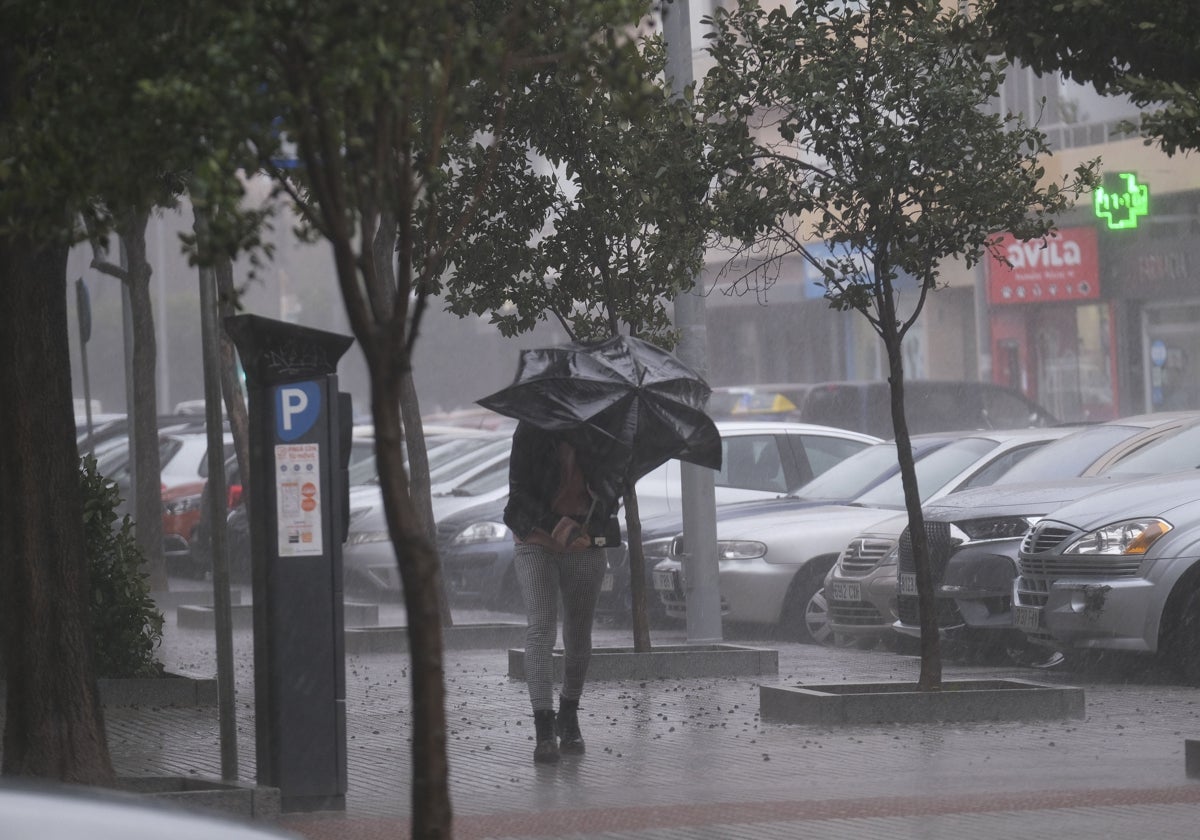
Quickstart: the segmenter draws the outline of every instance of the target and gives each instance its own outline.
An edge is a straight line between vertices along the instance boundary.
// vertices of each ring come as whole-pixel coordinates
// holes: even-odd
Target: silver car
[[[823,642],[830,633],[823,589],[824,580],[833,563],[853,537],[904,509],[904,494],[898,474],[846,504],[820,506],[722,520],[718,518],[719,585],[722,611],[728,621],[771,625],[802,641]],[[924,502],[969,485],[993,469],[1002,472],[1021,457],[1021,449],[1040,446],[1064,434],[1062,428],[963,433],[961,438],[930,453],[915,464]],[[676,556],[656,564],[653,582],[670,614],[684,615],[686,607],[680,560]]]
[[[1191,683],[1200,680],[1200,531],[1200,457],[1193,456],[1188,471],[1138,481],[1102,491],[1062,508],[1039,522],[1022,542],[1019,555],[1019,574],[1014,583],[1014,625],[1039,643],[1070,648],[1118,650],[1151,654],[1162,652]]]
[[[932,545],[941,546],[947,554],[933,557],[939,619],[944,631],[966,642],[1007,648],[1014,637],[1011,615],[1011,587],[1019,542],[1033,522],[1047,511],[1109,484],[1115,479],[1094,477],[1155,441],[1200,423],[1200,413],[1184,412],[1133,416],[1077,430],[1029,454],[985,488],[979,483],[924,506],[923,512]],[[915,600],[897,593],[900,536],[908,524],[906,515],[886,520],[852,540],[825,582],[831,626],[837,637],[869,647],[881,640],[896,643],[895,631],[919,636]],[[906,602],[908,620],[900,624],[899,601]],[[1024,640],[1016,633],[1017,650]]]

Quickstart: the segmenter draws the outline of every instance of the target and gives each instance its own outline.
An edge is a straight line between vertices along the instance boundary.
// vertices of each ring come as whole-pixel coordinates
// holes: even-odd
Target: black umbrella
[[[721,464],[720,435],[703,408],[711,390],[699,375],[666,350],[634,337],[618,336],[602,342],[523,350],[513,384],[477,402],[489,409],[549,431],[561,432],[577,446],[596,490],[613,498],[622,494],[625,480],[635,481],[672,457],[718,470]]]

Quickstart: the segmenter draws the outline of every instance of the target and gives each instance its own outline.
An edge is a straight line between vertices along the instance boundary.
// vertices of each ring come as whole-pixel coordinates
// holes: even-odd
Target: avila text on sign
[[[1007,233],[1000,234],[998,250],[1005,255],[1005,261],[994,256],[988,257],[988,303],[995,305],[1095,299],[1099,297],[1099,266],[1096,230],[1090,226],[1062,229],[1045,240],[1022,241]]]

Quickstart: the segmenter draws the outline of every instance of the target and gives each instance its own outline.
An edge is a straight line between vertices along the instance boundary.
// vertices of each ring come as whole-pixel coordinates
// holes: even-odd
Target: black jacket
[[[520,422],[514,432],[509,471],[509,495],[503,518],[505,523],[519,539],[525,540],[536,526],[551,532],[559,517],[551,512],[550,506],[557,493],[560,476],[560,466],[556,447],[559,437],[554,434]],[[592,523],[601,524],[616,514],[620,498],[598,499],[591,518]],[[586,453],[579,452],[579,462],[590,490],[589,472]]]

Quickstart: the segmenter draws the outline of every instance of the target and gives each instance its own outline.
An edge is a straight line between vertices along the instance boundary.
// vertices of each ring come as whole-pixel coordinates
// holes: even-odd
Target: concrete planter
[[[1084,689],[1043,685],[1022,680],[991,680],[946,680],[938,692],[919,692],[913,682],[854,683],[799,686],[760,686],[760,713],[764,721],[829,725],[865,725],[882,723],[984,722],[1084,718]]]
[[[211,630],[215,628],[215,613],[212,605],[200,604],[178,605],[176,612],[176,624],[182,628]],[[345,602],[343,609],[343,619],[345,627],[373,626],[379,623],[379,604]],[[253,604],[233,604],[231,608],[231,624],[234,629],[251,629],[253,625]]]
[[[456,625],[443,628],[443,642],[445,650],[494,649],[505,649],[514,644],[523,643],[526,629],[524,623],[481,623]],[[409,652],[409,636],[407,627],[363,627],[347,629],[344,636],[346,654]]]
[[[196,678],[171,674],[155,678],[99,678],[98,683],[102,705],[107,706],[215,706],[217,702],[217,680],[207,678]]]
[[[160,677],[134,678],[99,678],[98,682],[101,704],[105,706],[215,706],[217,702],[217,684],[215,679],[190,677],[167,673]],[[6,684],[0,680],[0,702],[6,697]]]
[[[273,822],[278,820],[280,813],[280,791],[276,788],[259,786],[254,784],[196,777],[160,776],[119,777],[117,787],[121,790],[189,808],[215,811],[242,818]]]
[[[593,648],[587,680],[640,680],[778,675],[778,650],[722,644],[706,645],[676,645],[655,647],[646,652],[637,652],[630,648]],[[525,680],[524,649],[509,649],[508,677],[519,680]],[[563,679],[563,655],[561,649],[554,652],[554,664],[557,681]]]

